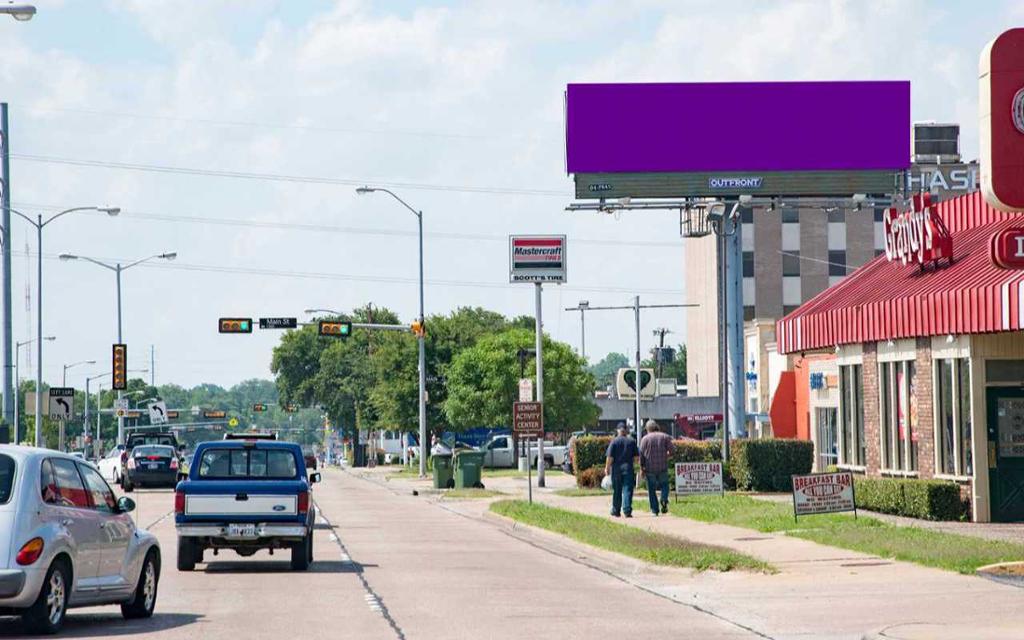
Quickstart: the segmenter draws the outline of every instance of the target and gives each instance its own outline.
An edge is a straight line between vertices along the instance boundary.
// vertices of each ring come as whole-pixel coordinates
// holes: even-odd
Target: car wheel
[[[119,485],[121,484],[121,480],[119,472],[115,469],[113,472],[113,483]]]
[[[177,569],[180,571],[191,571],[195,569],[196,561],[196,544],[190,538],[184,537],[179,537],[177,547]]]
[[[60,630],[64,622],[67,608],[67,601],[71,588],[70,578],[71,574],[70,568],[66,560],[58,559],[51,566],[46,575],[39,595],[33,605],[23,613],[23,620],[28,630],[34,634],[55,634]]]
[[[121,605],[122,616],[126,619],[148,618],[152,616],[156,604],[159,575],[159,563],[156,552],[151,549],[146,556],[132,600]]]
[[[312,549],[312,533],[310,530],[304,538],[302,542],[294,543],[291,549],[291,569],[299,571],[307,570],[310,564]]]
[[[122,480],[122,487],[125,492],[128,493],[132,492],[134,490],[134,486],[130,478],[126,476]]]

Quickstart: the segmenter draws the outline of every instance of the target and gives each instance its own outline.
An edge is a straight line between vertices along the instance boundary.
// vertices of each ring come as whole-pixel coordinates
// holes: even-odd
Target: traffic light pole
[[[115,267],[116,281],[117,315],[117,325],[118,329],[117,336],[117,344],[124,344],[122,333],[122,296],[121,279],[122,265],[118,262]],[[118,415],[118,427],[117,444],[124,444],[125,438],[124,415]],[[118,403],[119,407],[123,398],[123,390],[119,389],[117,395]],[[127,360],[124,367],[127,371]],[[127,374],[124,381],[127,382]]]

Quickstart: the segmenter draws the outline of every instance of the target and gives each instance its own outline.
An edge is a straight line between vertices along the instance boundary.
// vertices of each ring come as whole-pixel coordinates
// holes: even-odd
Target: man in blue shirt
[[[634,439],[628,435],[628,431],[625,423],[619,423],[616,436],[609,445],[606,454],[605,475],[610,476],[612,480],[613,494],[611,513],[612,517],[619,517],[620,511],[624,511],[626,518],[632,518],[632,500],[635,481],[634,465],[639,455],[637,445]]]

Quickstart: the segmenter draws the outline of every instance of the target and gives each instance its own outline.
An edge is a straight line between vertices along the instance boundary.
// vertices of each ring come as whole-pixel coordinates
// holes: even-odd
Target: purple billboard
[[[661,84],[570,84],[567,88],[567,116],[566,129],[567,169],[570,174],[599,173],[902,170],[910,166],[910,84],[907,80],[848,82],[665,83]]]

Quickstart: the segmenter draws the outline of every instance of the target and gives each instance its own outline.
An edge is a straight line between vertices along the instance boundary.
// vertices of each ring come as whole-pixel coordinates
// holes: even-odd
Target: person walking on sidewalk
[[[617,518],[622,511],[628,519],[632,516],[632,505],[633,491],[635,484],[634,465],[639,453],[635,440],[629,436],[625,423],[619,423],[617,430],[617,435],[610,444],[606,453],[605,475],[611,477],[612,481],[613,495],[611,515]]]
[[[639,447],[641,469],[646,479],[651,511],[655,516],[659,515],[658,493],[660,489],[660,513],[667,513],[669,488],[668,464],[675,447],[671,436],[661,431],[658,423],[653,420],[648,420],[645,426],[646,434],[642,439]]]

